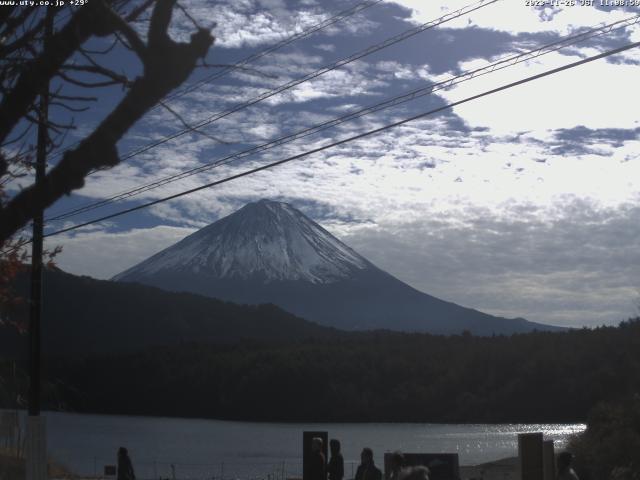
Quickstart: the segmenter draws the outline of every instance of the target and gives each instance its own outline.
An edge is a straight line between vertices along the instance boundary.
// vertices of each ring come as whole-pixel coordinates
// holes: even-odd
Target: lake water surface
[[[341,439],[347,478],[351,478],[351,468],[355,469],[362,448],[369,445],[374,451],[376,463],[383,466],[383,453],[399,449],[405,452],[447,452],[459,454],[461,466],[517,455],[517,433],[542,431],[546,439],[554,439],[557,448],[562,448],[571,435],[582,431],[586,427],[581,424],[523,424],[501,425],[437,424],[392,424],[388,423],[344,424],[304,424],[262,423],[189,419],[72,414],[46,412],[49,450],[51,456],[78,474],[101,474],[105,465],[115,464],[118,446],[128,447],[138,479],[172,478],[172,465],[178,479],[192,478],[220,480],[262,478],[271,474],[275,480],[288,476],[299,475],[301,470],[301,439],[303,430],[328,431],[329,437]]]

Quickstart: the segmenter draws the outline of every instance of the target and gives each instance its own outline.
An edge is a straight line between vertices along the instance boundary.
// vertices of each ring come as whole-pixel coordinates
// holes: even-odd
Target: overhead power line
[[[194,132],[201,128],[292,88],[376,52],[430,29],[502,0],[481,0],[441,16],[436,19],[405,31],[356,53],[320,68],[304,76],[267,91],[245,102],[223,111],[218,112],[207,119],[187,128],[166,136],[129,153],[122,157],[120,161],[125,161],[190,132]],[[97,169],[87,175],[94,174],[104,169]],[[54,157],[64,153],[63,151],[52,155]],[[81,142],[77,142],[69,147],[70,148]]]
[[[356,4],[350,8],[337,13],[321,22],[317,23],[302,31],[292,35],[266,48],[244,58],[230,65],[224,67],[220,70],[197,81],[185,88],[164,97],[164,101],[175,99],[193,91],[207,83],[212,82],[246,65],[299,40],[307,37],[377,4],[383,0],[367,0]],[[81,142],[81,140],[72,143],[56,152],[51,154],[50,157],[56,157],[61,155]],[[161,104],[156,104],[153,109],[157,108]]]
[[[212,162],[155,181],[117,194],[102,200],[85,205],[49,218],[48,222],[66,219],[140,194],[168,184],[227,164],[238,159],[250,156],[269,149],[286,144],[317,133],[354,119],[390,108],[453,86],[469,80],[483,76],[576,44],[601,35],[636,24],[640,21],[640,15],[602,26],[592,28],[582,33],[568,37],[523,53],[508,56],[486,66],[461,73],[446,80],[425,86],[336,118],[250,148],[232,154]]]
[[[324,74],[342,67],[359,59],[398,43],[427,30],[477,10],[503,0],[480,0],[475,3],[446,14],[436,19],[410,29],[349,56],[327,65],[308,74],[267,91],[245,102],[223,111],[216,113],[207,119],[173,134],[169,135],[125,155],[121,160],[126,160],[143,153],[176,138],[205,126],[258,103],[301,84],[316,78]]]
[[[295,155],[212,182],[178,193],[89,221],[45,234],[45,238],[72,231],[143,209],[199,191],[219,185],[294,161],[325,150],[373,135],[452,108],[517,86],[521,85],[573,68],[629,50],[640,46],[640,42],[636,42],[614,49],[568,64],[506,84],[426,112],[421,113],[387,125],[371,130]]]
[[[255,61],[292,43],[330,26],[349,17],[381,2],[383,0],[369,0],[357,4],[351,8],[338,13],[322,22],[318,23],[303,31],[293,35],[271,46],[253,54],[235,63],[201,79],[189,86],[166,97],[165,100],[172,100],[183,96],[195,90],[205,84],[215,80],[247,64]]]

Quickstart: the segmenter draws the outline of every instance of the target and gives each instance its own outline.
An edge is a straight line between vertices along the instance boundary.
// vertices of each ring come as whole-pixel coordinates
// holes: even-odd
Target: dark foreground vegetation
[[[382,332],[364,333],[326,339],[310,339],[293,342],[224,345],[186,344],[148,349],[141,353],[92,356],[48,360],[47,368],[51,406],[86,412],[92,412],[201,417],[266,421],[400,421],[453,422],[563,422],[584,421],[592,407],[600,402],[627,398],[640,391],[640,320],[632,320],[615,327],[555,333],[533,333],[507,337],[439,336]]]
[[[290,341],[244,341],[235,345],[186,343],[169,347],[155,347],[138,353],[47,358],[45,394],[48,408],[87,412],[202,417],[267,421],[399,421],[452,422],[570,422],[587,420],[587,431],[573,439],[567,448],[575,454],[575,467],[581,480],[640,480],[640,318],[612,327],[555,333],[533,333],[507,337],[439,336],[382,332],[363,333]],[[12,360],[0,360],[0,408],[24,405],[27,380],[23,364]]]
[[[595,407],[589,415],[586,431],[572,440],[567,448],[575,454],[574,463],[580,480],[640,480],[640,396],[635,396],[612,402],[602,403]]]

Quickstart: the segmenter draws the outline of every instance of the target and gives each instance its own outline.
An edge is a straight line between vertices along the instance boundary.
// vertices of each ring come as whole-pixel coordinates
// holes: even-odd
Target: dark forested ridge
[[[343,337],[272,344],[205,345],[195,344],[150,349],[142,353],[84,358],[80,360],[59,360],[50,364],[48,379],[57,385],[66,408],[89,412],[182,416],[269,421],[416,421],[439,422],[563,422],[584,421],[589,410],[598,402],[621,398],[640,391],[640,321],[635,320],[613,327],[553,333],[531,333],[508,337],[440,336],[383,332],[362,333]]]
[[[197,341],[204,343],[236,342],[243,339],[278,340],[292,340],[310,337],[321,338],[334,335],[336,331],[301,319],[273,305],[248,306],[231,303],[187,293],[174,293],[143,285],[117,283],[72,275],[56,270],[47,270],[44,276],[44,285],[42,333],[44,354],[67,355],[131,352],[150,347]],[[17,338],[15,330],[0,324],[0,345],[3,355],[15,358],[26,354],[26,338]],[[15,323],[28,324],[28,302],[19,302],[17,306],[1,315]],[[15,290],[23,297],[27,297],[29,276],[25,273],[18,278]]]
[[[382,331],[349,333],[318,326],[271,306],[245,307],[195,295],[164,292],[151,287],[99,281],[48,271],[44,281],[56,276],[46,290],[45,352],[48,356],[45,388],[50,408],[66,408],[74,411],[281,421],[418,421],[441,422],[568,422],[585,420],[589,409],[601,401],[615,400],[640,392],[640,321],[634,320],[612,327],[564,332],[537,332],[510,336],[476,337],[469,334],[443,336]],[[7,360],[24,357],[25,337],[10,325],[0,326],[0,407],[10,407],[25,396],[24,364],[16,366]],[[24,303],[15,312],[4,312],[4,318],[18,319]]]

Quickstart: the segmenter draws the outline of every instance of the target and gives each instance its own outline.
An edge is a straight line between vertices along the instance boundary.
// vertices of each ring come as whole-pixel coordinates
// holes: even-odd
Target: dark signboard
[[[520,464],[521,480],[543,480],[544,476],[543,459],[543,435],[540,431],[536,433],[526,433],[518,435],[518,445]]]

